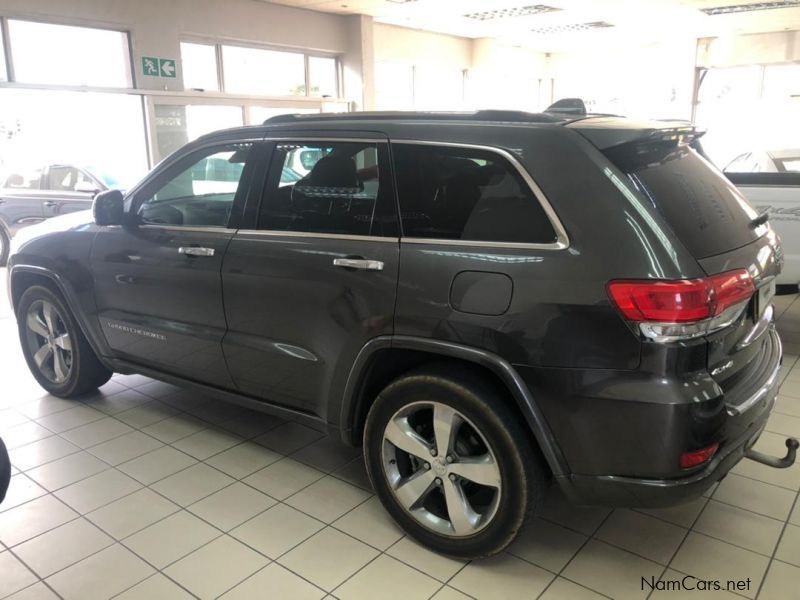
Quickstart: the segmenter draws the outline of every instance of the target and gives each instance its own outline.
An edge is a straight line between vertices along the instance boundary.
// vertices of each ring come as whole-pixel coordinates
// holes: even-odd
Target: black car
[[[41,385],[56,396],[75,397],[102,385],[115,372],[140,373],[328,430],[350,444],[363,445],[368,474],[384,506],[408,533],[437,551],[464,558],[496,554],[513,540],[551,480],[574,502],[649,507],[671,505],[700,495],[745,456],[781,467],[792,464],[796,440],[783,460],[751,451],[774,405],[782,349],[773,325],[772,299],[782,251],[769,225],[722,175],[691,147],[697,132],[683,124],[633,122],[622,118],[486,111],[467,114],[377,113],[277,117],[259,125],[206,135],[171,156],[125,196],[112,190],[96,197],[93,214],[70,215],[24,231],[10,259],[10,291],[27,362]]]

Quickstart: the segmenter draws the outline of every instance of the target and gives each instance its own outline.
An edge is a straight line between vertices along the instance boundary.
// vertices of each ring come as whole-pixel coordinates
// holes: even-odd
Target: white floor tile
[[[164,573],[201,599],[213,599],[234,587],[269,563],[268,559],[252,550],[231,537],[223,536],[200,548],[167,568]]]
[[[154,573],[152,568],[125,548],[116,544],[52,576],[45,581],[66,600],[105,600],[130,587]]]

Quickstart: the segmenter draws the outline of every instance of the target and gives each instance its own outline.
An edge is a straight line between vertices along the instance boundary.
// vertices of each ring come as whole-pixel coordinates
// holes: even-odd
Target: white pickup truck
[[[779,291],[786,293],[797,293],[800,280],[800,150],[751,153],[738,157],[723,169],[729,179],[743,194],[758,211],[769,211],[769,223],[781,238],[784,255],[784,268],[778,280]]]

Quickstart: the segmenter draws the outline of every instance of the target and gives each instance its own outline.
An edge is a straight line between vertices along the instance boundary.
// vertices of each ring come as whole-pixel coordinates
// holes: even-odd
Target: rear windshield
[[[657,208],[688,250],[698,259],[723,253],[751,243],[763,233],[764,228],[753,228],[750,223],[759,215],[729,181],[694,150],[688,147],[677,147],[673,145],[659,147],[655,144],[615,147],[604,152],[620,169],[626,172],[636,187]]]

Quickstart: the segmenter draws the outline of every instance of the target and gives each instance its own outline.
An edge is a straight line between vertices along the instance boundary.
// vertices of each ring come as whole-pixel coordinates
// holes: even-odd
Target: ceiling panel
[[[701,10],[720,6],[760,4],[758,0],[406,0],[269,0],[275,3],[339,14],[364,14],[373,16],[379,22],[475,38],[491,37],[548,51],[601,43],[617,44],[628,43],[632,40],[662,39],[673,35],[695,37],[800,29],[800,7],[772,9],[709,16]],[[608,27],[590,28],[585,24],[604,22]]]

